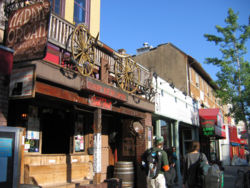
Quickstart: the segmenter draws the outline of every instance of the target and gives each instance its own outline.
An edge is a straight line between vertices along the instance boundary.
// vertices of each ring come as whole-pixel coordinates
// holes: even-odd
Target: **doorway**
[[[67,154],[71,151],[69,151],[70,143],[70,134],[71,130],[70,128],[71,122],[70,124],[71,115],[69,112],[61,111],[63,110],[47,109],[43,109],[41,115],[40,119],[42,135],[42,153],[45,154]]]

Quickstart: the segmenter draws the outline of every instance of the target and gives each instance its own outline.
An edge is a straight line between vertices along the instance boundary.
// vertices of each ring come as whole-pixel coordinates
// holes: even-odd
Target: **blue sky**
[[[100,40],[115,50],[121,49],[122,48],[126,50],[129,55],[136,55],[136,49],[142,47],[143,43],[147,42],[154,47],[156,47],[161,44],[170,42],[189,55],[196,59],[211,76],[215,81],[216,79],[215,73],[219,70],[212,65],[207,65],[203,63],[206,57],[221,57],[221,54],[216,46],[211,42],[207,42],[203,35],[206,33],[218,35],[215,28],[215,25],[226,26],[224,21],[227,16],[227,12],[229,8],[233,8],[234,12],[239,12],[239,18],[238,22],[241,24],[247,24],[250,13],[250,0],[157,0],[153,1],[147,0],[101,0],[101,15],[100,36]],[[248,41],[247,46],[249,52],[248,53],[245,58],[250,62],[250,41]]]

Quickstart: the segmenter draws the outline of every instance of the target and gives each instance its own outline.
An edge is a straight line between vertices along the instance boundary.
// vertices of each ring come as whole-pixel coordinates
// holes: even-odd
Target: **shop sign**
[[[201,122],[203,135],[208,136],[213,136],[215,132],[215,120],[205,120],[201,119]]]
[[[46,0],[42,3],[38,3],[18,9],[11,15],[8,21],[8,26],[6,30],[6,46],[14,50],[14,62],[21,61],[25,61],[44,58],[46,54],[47,43],[48,37],[48,33],[50,14],[50,2]]]
[[[88,102],[90,106],[101,108],[107,110],[112,110],[112,102],[109,100],[108,99],[96,96],[91,96],[88,98]]]
[[[119,90],[115,88],[92,79],[88,77],[84,77],[82,83],[81,89],[82,89],[94,92],[99,94],[105,96],[116,99],[120,101],[126,102],[128,97],[126,93]]]
[[[9,90],[9,97],[14,98],[21,98],[34,97],[35,93],[34,85],[35,83],[35,66],[29,66],[25,67],[19,68],[13,70],[11,76],[11,78]]]

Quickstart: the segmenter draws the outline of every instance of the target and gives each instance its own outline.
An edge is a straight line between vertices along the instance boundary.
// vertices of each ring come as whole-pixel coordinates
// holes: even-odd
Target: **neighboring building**
[[[248,139],[246,135],[245,137],[245,133],[247,133],[247,130],[243,122],[239,122],[236,126],[232,119],[232,124],[233,125],[229,126],[230,136],[230,154],[231,164],[235,165],[239,165],[242,163],[237,163],[237,160],[238,158],[246,160],[249,153],[248,146]]]
[[[181,160],[189,147],[191,143],[195,138],[195,134],[191,134],[195,129],[199,127],[199,111],[197,103],[189,96],[184,93],[178,89],[171,87],[171,85],[164,80],[159,77],[156,77],[154,83],[154,88],[156,88],[155,103],[155,112],[152,117],[155,130],[155,135],[161,134],[164,138],[164,148],[170,149],[171,147],[175,146],[177,150],[177,164],[176,164],[179,183],[181,183],[181,173],[183,169],[181,167]]]
[[[140,74],[124,72],[119,73],[120,69],[116,69],[116,64],[126,69],[124,61],[134,62],[126,58],[121,60],[120,55],[111,48],[99,41],[86,47],[82,42],[91,41],[90,34],[82,28],[74,26],[74,22],[85,23],[94,37],[99,31],[100,0],[74,1],[66,0],[58,1],[50,0],[53,12],[49,15],[48,42],[45,24],[47,19],[34,24],[35,19],[30,20],[28,25],[24,20],[24,32],[30,29],[32,33],[26,32],[24,38],[31,40],[24,46],[15,35],[8,34],[8,45],[16,49],[14,53],[14,61],[9,88],[8,126],[26,128],[26,134],[23,140],[24,153],[21,162],[20,182],[29,184],[72,186],[77,183],[86,184],[93,182],[97,185],[112,176],[117,161],[127,161],[137,167],[137,163],[145,149],[152,145],[152,121],[151,114],[154,110],[154,104],[142,95],[142,89],[147,89],[146,81],[150,78],[150,72],[133,63],[133,65]],[[32,7],[38,6],[41,11],[45,11],[38,15],[48,14],[47,3],[41,4],[34,4],[30,0],[31,5],[27,5],[25,9],[21,9],[22,3],[13,19],[23,15],[21,11],[27,10],[27,15]],[[128,81],[123,79],[127,74],[136,78]],[[18,23],[14,21],[9,22],[10,26],[23,23],[21,18]],[[73,15],[76,10],[84,17],[77,17]],[[133,184],[133,177],[129,181],[124,183]],[[41,26],[39,30],[31,30],[37,26]],[[39,47],[43,41],[47,42],[43,47]],[[21,45],[25,50],[18,51]],[[72,57],[73,51],[77,57]],[[78,55],[84,55],[77,60]],[[92,67],[94,72],[88,72]],[[46,34],[34,33],[38,31]],[[80,10],[75,7],[85,8]],[[15,33],[15,28],[10,31]]]
[[[201,140],[211,139],[211,142],[207,143],[200,143],[205,144],[208,149],[206,153],[210,159],[210,154],[209,143],[211,143],[211,147],[216,148],[217,155],[216,156],[220,156],[219,151],[218,140],[221,138],[225,138],[224,123],[225,118],[223,109],[221,105],[219,104],[219,100],[215,98],[214,94],[214,90],[218,88],[212,81],[213,81],[209,75],[196,60],[182,51],[171,43],[167,43],[165,44],[161,44],[154,48],[144,47],[137,49],[138,55],[133,57],[135,61],[141,64],[150,70],[150,71],[155,72],[164,80],[169,83],[173,90],[176,88],[192,98],[198,109],[213,109],[217,108],[221,110],[220,117],[221,119],[217,121],[221,123],[215,128],[220,129],[220,131],[214,132],[213,135],[203,137],[205,136],[202,131],[204,127],[200,126],[200,128],[192,123],[188,126],[184,126],[183,124],[179,123],[175,126],[178,126],[180,131],[179,133],[180,135],[185,134],[189,135],[190,140]],[[188,150],[189,145],[184,145],[181,154],[185,154]],[[223,135],[214,135],[215,133],[222,133],[223,131]],[[179,143],[182,144],[181,139],[179,139]],[[218,157],[217,160],[222,160]],[[204,137],[204,139],[199,138]]]

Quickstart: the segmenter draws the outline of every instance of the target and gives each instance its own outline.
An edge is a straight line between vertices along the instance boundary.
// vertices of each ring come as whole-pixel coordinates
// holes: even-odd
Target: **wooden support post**
[[[101,126],[102,118],[102,113],[101,109],[97,108],[94,112],[94,174],[95,172],[94,177],[93,183],[96,184],[100,184],[101,182],[101,169],[102,163],[101,158],[102,160],[101,153],[101,144],[102,146],[101,140],[101,136],[102,124]]]

